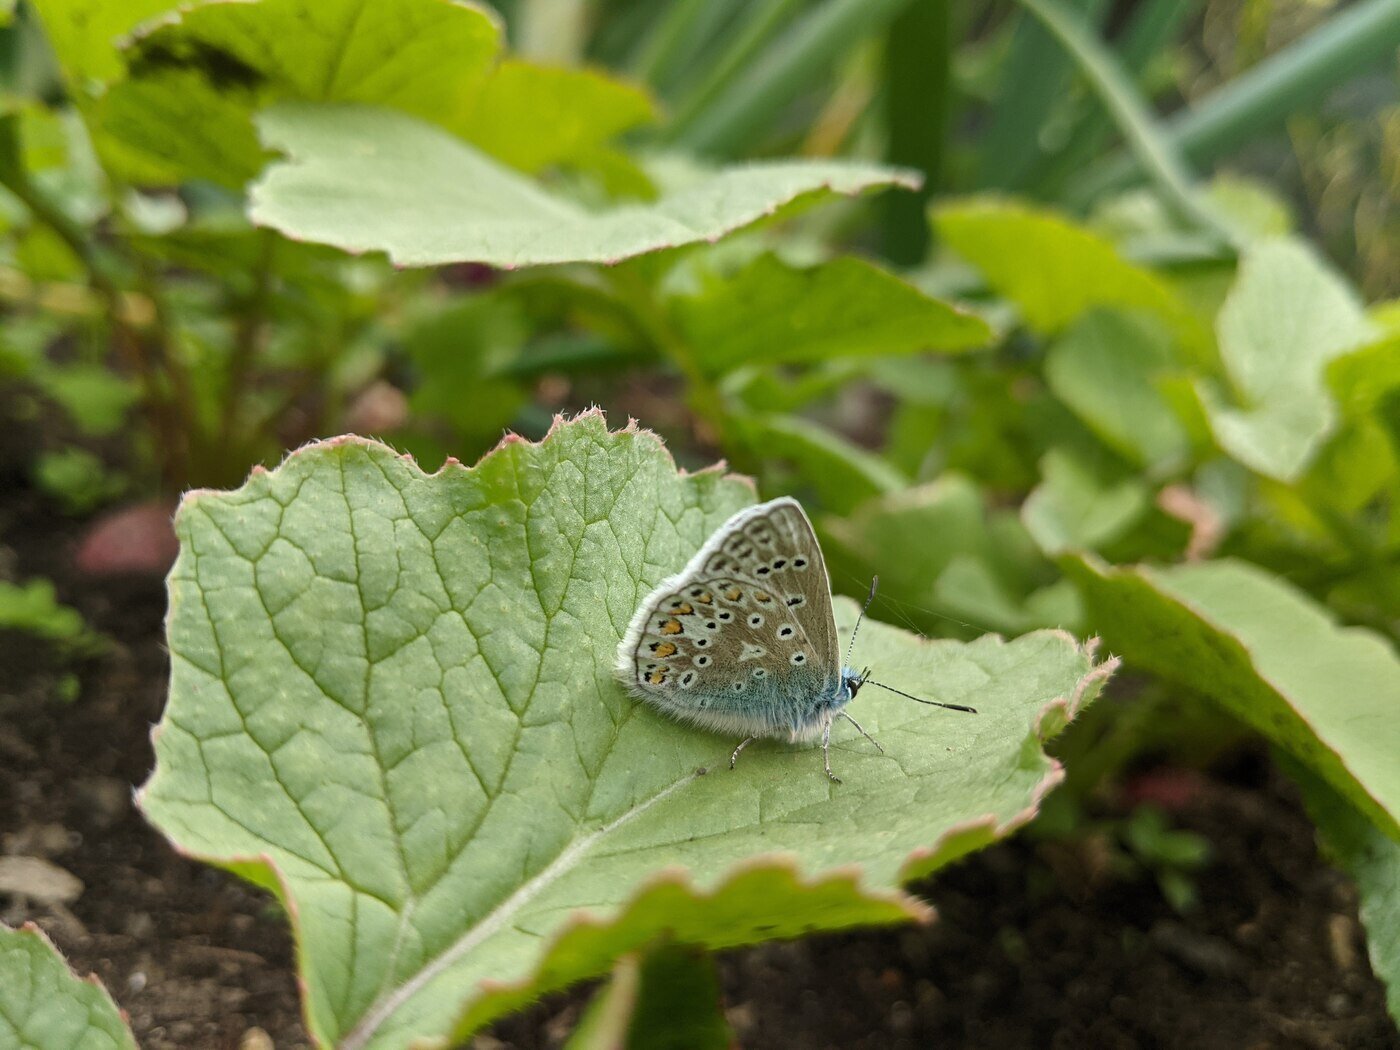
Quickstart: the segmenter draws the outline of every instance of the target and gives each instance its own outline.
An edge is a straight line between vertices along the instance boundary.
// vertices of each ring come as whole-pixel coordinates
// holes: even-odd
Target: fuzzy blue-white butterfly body
[[[640,604],[618,651],[617,674],[632,693],[682,722],[746,737],[734,755],[755,737],[777,737],[794,742],[820,736],[827,749],[832,721],[855,696],[865,679],[841,663],[827,571],[809,519],[797,501],[784,497],[741,511],[724,523],[680,572],[662,581]]]

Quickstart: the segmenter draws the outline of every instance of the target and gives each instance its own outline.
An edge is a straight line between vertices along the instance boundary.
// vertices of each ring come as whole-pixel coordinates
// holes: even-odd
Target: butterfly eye
[[[786,638],[791,637],[794,633],[794,629],[790,626],[783,626],[778,632],[778,636],[781,638]]]
[[[758,575],[763,576],[768,575],[771,571],[770,566],[761,566],[756,570]]]
[[[732,619],[732,614],[726,611],[722,611],[717,614],[719,620],[727,622]]]
[[[688,671],[680,677],[680,683],[683,687],[688,688],[693,684],[696,678],[696,674],[692,671]]]
[[[745,684],[743,681],[737,681],[733,683],[732,689],[737,693],[744,692]]]
[[[754,614],[749,619],[750,626],[756,627],[761,626],[764,621],[762,615]]]
[[[805,654],[799,651],[790,658],[790,662],[795,665],[799,665],[805,662]]]
[[[795,596],[791,596],[786,599],[786,604],[790,607],[795,607],[804,604],[805,600],[803,596],[797,595]]]
[[[712,630],[717,628],[717,623],[714,621],[707,621],[705,625],[707,629],[711,629]]]
[[[695,660],[696,665],[702,667],[707,666],[711,659],[706,655],[700,655]]]
[[[797,569],[802,569],[806,567],[808,563],[806,559],[800,557],[793,560],[793,567]]]
[[[708,638],[701,638],[695,639],[695,645],[700,648],[708,647],[709,642]]]
[[[755,668],[752,673],[752,676],[756,679],[761,679],[766,677],[766,670],[762,668]]]
[[[787,564],[786,559],[780,559],[773,560],[772,567],[775,570],[780,570]]]

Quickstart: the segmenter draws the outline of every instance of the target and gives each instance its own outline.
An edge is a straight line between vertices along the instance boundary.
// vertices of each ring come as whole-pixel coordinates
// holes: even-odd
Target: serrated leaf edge
[[[690,869],[676,865],[661,868],[639,882],[631,896],[616,908],[612,916],[599,916],[586,909],[576,909],[554,933],[537,957],[544,961],[572,934],[581,929],[603,930],[624,923],[633,908],[655,891],[669,886],[682,890],[697,901],[712,901],[720,898],[744,877],[769,872],[789,875],[797,887],[811,891],[844,882],[856,896],[872,903],[889,905],[905,913],[910,921],[925,924],[932,922],[937,913],[928,903],[899,889],[884,890],[864,884],[864,869],[858,864],[838,865],[815,875],[804,874],[795,855],[786,851],[755,855],[736,862],[723,872],[708,892],[698,886]],[[467,1017],[472,1007],[486,994],[526,992],[538,981],[539,971],[537,967],[530,973],[510,982],[488,979],[478,982],[472,995],[464,999],[458,1012],[458,1024]],[[438,1050],[453,1045],[451,1039],[429,1039],[412,1042],[413,1050]],[[461,1031],[454,1031],[453,1038],[461,1035]]]
[[[907,856],[898,877],[902,883],[928,875],[940,865],[944,851],[953,847],[957,839],[983,831],[994,841],[1004,838],[1028,823],[1037,815],[1046,797],[1063,782],[1065,775],[1063,763],[1047,754],[1051,767],[1031,792],[1028,805],[1004,821],[991,814],[970,818],[950,826],[929,846],[916,848]],[[1043,744],[1063,730],[1078,714],[1084,705],[1121,666],[1121,657],[1111,656],[1099,663],[1094,662],[1100,639],[1093,637],[1081,642],[1064,629],[1046,629],[1039,632],[1061,638],[1089,661],[1090,667],[1080,678],[1070,694],[1052,699],[1040,707],[1032,721],[1031,732]],[[1051,715],[1064,720],[1052,728],[1047,723]],[[991,635],[1000,644],[1006,644],[1003,636]]]
[[[286,453],[278,464],[271,468],[258,464],[252,466],[243,484],[236,489],[196,488],[186,490],[176,511],[176,519],[184,512],[186,503],[202,498],[228,495],[240,491],[253,478],[276,474],[294,460],[316,452],[348,447],[370,450],[382,449],[414,467],[424,479],[437,478],[451,471],[473,472],[498,455],[515,446],[541,447],[563,428],[600,420],[608,435],[628,435],[652,440],[680,477],[696,477],[719,473],[722,480],[732,480],[747,485],[757,498],[756,484],[750,476],[731,471],[727,460],[721,459],[705,467],[692,471],[677,464],[664,439],[629,416],[626,426],[615,430],[607,428],[606,411],[595,405],[574,414],[556,413],[546,434],[537,441],[508,430],[494,446],[468,466],[450,454],[436,470],[430,471],[420,465],[412,454],[398,450],[386,441],[350,433],[312,440]]]
[[[860,185],[850,189],[837,188],[834,177],[823,178],[736,219],[713,233],[658,244],[612,256],[586,256],[527,262],[490,261],[468,257],[447,258],[402,252],[379,246],[355,246],[323,240],[288,230],[267,218],[265,193],[281,169],[294,168],[307,162],[307,157],[285,143],[275,141],[257,118],[254,123],[263,147],[277,155],[247,187],[247,215],[254,226],[275,230],[281,236],[296,243],[325,244],[354,257],[381,253],[397,268],[429,268],[474,261],[506,273],[537,267],[574,264],[614,266],[631,259],[698,244],[716,244],[722,239],[774,216],[784,209],[826,192],[852,198],[881,190],[898,189],[917,191],[923,186],[923,177],[916,169],[847,160],[826,160],[828,166],[843,165],[852,170],[863,169],[868,173]],[[272,108],[350,108],[382,110],[425,125],[448,137],[457,148],[477,153],[479,162],[496,167],[514,179],[530,182],[536,193],[546,194],[535,179],[495,159],[470,142],[415,115],[388,107],[344,102],[299,101],[282,103]],[[756,170],[784,163],[780,161],[751,161],[716,169],[719,173],[741,169]]]

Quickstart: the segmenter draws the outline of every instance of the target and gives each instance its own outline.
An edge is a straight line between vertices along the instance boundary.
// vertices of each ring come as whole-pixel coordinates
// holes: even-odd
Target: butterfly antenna
[[[977,713],[976,709],[966,706],[923,699],[870,679],[870,669],[866,668],[860,676],[860,684],[870,684],[922,704],[970,713]],[[870,590],[852,633],[844,663],[848,666],[860,625],[874,598],[878,587],[878,574],[872,577]]]
[[[869,594],[858,618],[849,643],[847,652],[843,664],[848,666],[858,631],[865,615],[874,599],[878,585],[878,574],[872,577]]]
[[[967,713],[977,713],[976,709],[968,706],[946,703],[919,698],[902,691],[875,681],[869,681],[865,684],[873,685],[919,703]]]

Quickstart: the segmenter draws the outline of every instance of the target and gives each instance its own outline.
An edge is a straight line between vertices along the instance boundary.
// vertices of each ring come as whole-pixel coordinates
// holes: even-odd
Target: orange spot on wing
[[[683,625],[677,620],[671,619],[662,622],[659,629],[661,634],[668,635],[678,634],[683,632]]]
[[[674,643],[666,642],[655,642],[650,647],[651,651],[661,658],[669,657],[673,655],[678,651],[677,647]]]
[[[658,669],[647,676],[647,683],[658,686],[664,684],[666,677],[665,669]]]

